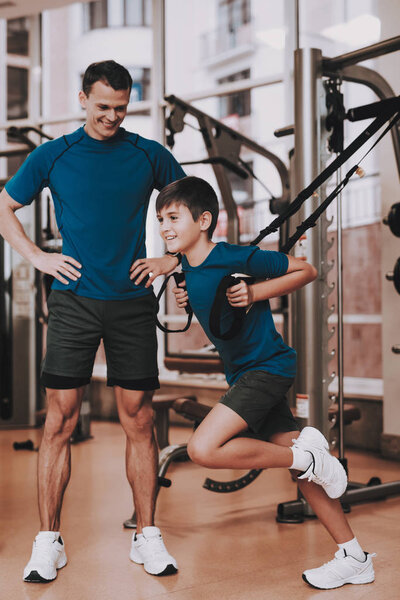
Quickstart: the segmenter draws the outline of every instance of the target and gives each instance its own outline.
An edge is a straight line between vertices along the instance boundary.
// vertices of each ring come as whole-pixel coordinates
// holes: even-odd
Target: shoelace
[[[329,480],[321,478],[312,472],[308,478],[307,478],[309,482],[314,482],[321,486],[323,485],[327,485],[329,484]]]
[[[318,476],[314,473],[313,469],[312,467],[310,475],[306,479],[310,482],[314,481],[316,483],[320,485],[329,485],[330,481],[329,480]],[[300,448],[302,448],[302,444],[296,443],[297,441],[298,443],[298,438],[294,438],[293,440],[292,438],[292,443],[296,446]],[[312,466],[314,466],[314,462],[315,460],[313,456],[313,461]]]
[[[40,538],[37,540],[35,540],[32,558],[40,558],[41,560],[45,560],[50,563],[51,563],[53,559],[52,554],[52,547],[53,541],[49,546],[49,540],[45,538]]]
[[[146,547],[149,548],[149,544],[153,544],[152,545],[151,551],[153,552],[157,555],[166,553],[166,550],[162,539],[161,536],[146,538],[143,535],[143,539],[144,539],[146,543]]]
[[[332,566],[337,563],[340,559],[339,559],[336,557],[334,557],[334,558],[327,562],[322,565],[322,567],[327,567]],[[345,558],[345,556],[344,556],[340,558]]]

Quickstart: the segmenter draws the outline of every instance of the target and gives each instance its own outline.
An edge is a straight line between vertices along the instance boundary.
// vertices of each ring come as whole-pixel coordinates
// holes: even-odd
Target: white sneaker
[[[336,458],[329,453],[329,446],[328,442],[321,432],[315,428],[311,427],[305,427],[301,432],[298,438],[293,440],[294,445],[306,451],[310,452],[312,459],[310,466],[297,478],[301,479],[307,479],[321,485],[330,498],[338,498],[342,496],[346,490],[347,486],[347,476],[345,470],[337,458]]]
[[[130,554],[130,559],[137,564],[142,564],[147,573],[158,576],[175,574],[178,569],[176,561],[168,552],[164,544],[159,528],[154,526],[143,527],[142,534],[133,534],[132,543]]]
[[[55,579],[57,575],[57,569],[64,567],[67,563],[67,559],[63,540],[58,532],[39,532],[34,541],[32,550],[32,554],[30,559],[24,570],[23,580],[27,582],[42,583],[46,583]]]
[[[336,553],[334,559],[317,568],[304,571],[302,576],[304,581],[313,587],[319,589],[331,589],[340,587],[346,584],[361,584],[372,583],[375,578],[372,559],[376,554],[370,554],[365,552],[365,561],[360,561],[347,554],[344,549],[339,549]]]

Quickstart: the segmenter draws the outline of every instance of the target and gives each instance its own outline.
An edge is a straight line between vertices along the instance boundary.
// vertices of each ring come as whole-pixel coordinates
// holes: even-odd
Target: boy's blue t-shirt
[[[185,274],[186,286],[192,308],[209,339],[215,345],[222,359],[227,380],[230,386],[245,372],[253,370],[264,370],[270,373],[288,377],[294,376],[296,372],[296,351],[285,344],[281,336],[276,330],[268,300],[256,302],[247,314],[241,330],[233,339],[225,341],[215,338],[211,333],[209,327],[209,318],[217,287],[223,277],[233,273],[246,274],[261,279],[273,278],[286,274],[288,266],[288,257],[281,252],[264,251],[257,247],[232,245],[221,241],[213,249],[201,265],[194,267],[190,266],[185,255],[182,261],[182,268]],[[226,300],[221,319],[221,331],[227,330],[231,322],[233,309]]]
[[[112,138],[102,141],[91,138],[81,126],[74,132],[43,144],[32,152],[15,175],[5,186],[8,193],[17,203],[29,205],[38,193],[47,186],[51,191],[54,203],[57,223],[63,240],[63,254],[73,257],[82,264],[81,277],[77,282],[71,281],[66,285],[55,279],[52,288],[59,290],[69,290],[78,295],[100,299],[124,299],[146,295],[151,292],[142,285],[137,286],[129,279],[129,270],[135,259],[146,257],[145,240],[145,225],[149,199],[154,188],[160,190],[168,184],[186,175],[171,153],[160,144],[120,128]]]

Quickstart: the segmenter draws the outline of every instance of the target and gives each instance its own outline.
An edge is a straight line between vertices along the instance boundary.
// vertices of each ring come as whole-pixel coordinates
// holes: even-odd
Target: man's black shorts
[[[46,387],[58,389],[76,388],[89,383],[97,350],[101,339],[103,339],[107,364],[107,384],[111,386],[115,385],[134,390],[152,390],[159,389],[157,359],[157,344],[155,316],[158,307],[153,293],[133,299],[121,300],[101,300],[79,296],[69,291],[52,290],[48,300],[49,316],[47,338],[47,350],[42,369],[41,383]]]
[[[287,401],[286,395],[293,382],[293,378],[285,377],[260,370],[247,372],[238,379],[221,399],[220,402],[233,410],[247,422],[249,431],[265,441],[269,440],[274,433],[279,433],[299,430],[299,425],[293,416]]]

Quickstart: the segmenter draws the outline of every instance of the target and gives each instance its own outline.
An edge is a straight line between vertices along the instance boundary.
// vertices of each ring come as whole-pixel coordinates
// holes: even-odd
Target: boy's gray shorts
[[[289,407],[286,395],[293,382],[294,378],[272,374],[266,371],[256,370],[247,372],[238,379],[221,399],[220,402],[233,410],[246,421],[249,427],[249,432],[262,439],[268,441],[274,433],[279,433],[299,430],[300,428]]]
[[[76,388],[89,383],[97,350],[101,340],[103,340],[107,364],[107,384],[111,386],[115,385],[134,390],[153,390],[159,388],[157,360],[157,343],[155,319],[157,303],[153,293],[133,299],[121,300],[101,300],[79,296],[69,291],[52,290],[48,300],[49,315],[47,337],[47,348],[42,370],[41,382],[46,387],[58,389],[67,389]]]

